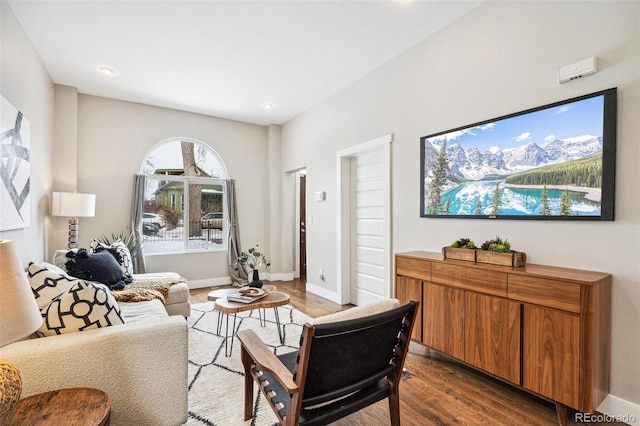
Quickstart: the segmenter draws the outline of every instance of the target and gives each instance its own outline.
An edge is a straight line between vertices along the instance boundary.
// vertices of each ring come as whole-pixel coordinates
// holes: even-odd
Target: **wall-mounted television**
[[[617,102],[617,89],[613,88],[422,137],[420,158],[421,176],[420,213],[423,218],[446,218],[593,220],[610,221],[614,220],[614,202]]]

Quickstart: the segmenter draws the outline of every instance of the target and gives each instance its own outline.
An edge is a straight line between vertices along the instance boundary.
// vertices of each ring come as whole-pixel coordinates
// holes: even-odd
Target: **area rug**
[[[224,338],[217,334],[218,313],[213,310],[213,302],[192,304],[192,312],[188,320],[189,330],[189,413],[188,426],[210,425],[223,426],[249,425],[254,426],[270,426],[278,423],[275,415],[254,386],[254,417],[248,421],[243,421],[244,387],[244,374],[240,357],[240,344],[235,338],[230,358],[225,356]],[[290,306],[278,307],[279,318],[283,326],[284,344],[280,343],[273,309],[266,309],[266,326],[261,326],[257,310],[240,313],[237,318],[236,330],[253,329],[276,354],[297,350],[303,323],[309,322],[311,318]],[[222,323],[222,335],[225,331],[225,324]],[[234,317],[230,317],[230,328]]]

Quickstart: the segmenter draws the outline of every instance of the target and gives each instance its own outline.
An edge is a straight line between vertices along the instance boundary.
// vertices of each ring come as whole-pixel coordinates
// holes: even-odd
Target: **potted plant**
[[[476,261],[480,263],[486,263],[509,266],[523,266],[526,261],[526,254],[511,249],[511,244],[508,240],[504,240],[497,235],[494,239],[488,240],[483,243],[480,250],[476,253]]]
[[[468,238],[462,238],[455,241],[449,246],[442,249],[445,259],[453,259],[471,261],[475,261],[476,250],[477,248],[472,240]]]
[[[122,230],[118,233],[112,232],[110,237],[104,234],[95,239],[107,246],[109,246],[121,240],[127,247],[132,257],[135,257],[138,252],[141,248],[142,242],[137,239],[134,233],[127,231]]]
[[[259,278],[258,268],[262,265],[266,266],[267,268],[270,266],[270,262],[266,257],[266,255],[259,250],[259,244],[245,251],[243,251],[237,259],[237,263],[242,267],[245,272],[249,276],[247,269],[247,266],[251,271],[252,280],[248,285],[251,287],[261,288],[263,284]]]

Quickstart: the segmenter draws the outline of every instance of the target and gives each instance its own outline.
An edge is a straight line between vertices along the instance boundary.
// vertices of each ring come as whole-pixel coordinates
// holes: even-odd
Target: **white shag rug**
[[[216,333],[218,313],[213,310],[214,302],[205,302],[192,304],[192,312],[188,320],[189,330],[189,413],[188,426],[212,425],[219,426],[235,426],[239,425],[268,426],[277,424],[277,418],[262,396],[254,397],[254,417],[246,422],[243,419],[244,393],[244,374],[240,357],[240,344],[235,338],[231,357],[225,357],[224,338]],[[297,349],[303,323],[309,322],[311,318],[290,306],[277,307],[285,339],[284,345],[280,343],[275,321],[274,308],[266,309],[266,327],[261,327],[257,310],[243,312],[237,315],[236,330],[253,329],[276,354],[290,352]],[[225,333],[224,315],[222,317],[221,335]],[[233,316],[229,316],[229,329],[232,327]],[[258,394],[255,384],[253,393]]]

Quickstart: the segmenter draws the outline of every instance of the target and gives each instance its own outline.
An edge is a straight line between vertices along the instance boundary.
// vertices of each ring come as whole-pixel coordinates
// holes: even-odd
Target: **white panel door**
[[[385,226],[386,174],[383,149],[359,154],[351,158],[350,170],[352,190],[351,207],[351,303],[358,305],[368,304],[385,298],[386,275],[385,264],[388,255],[385,251]]]

